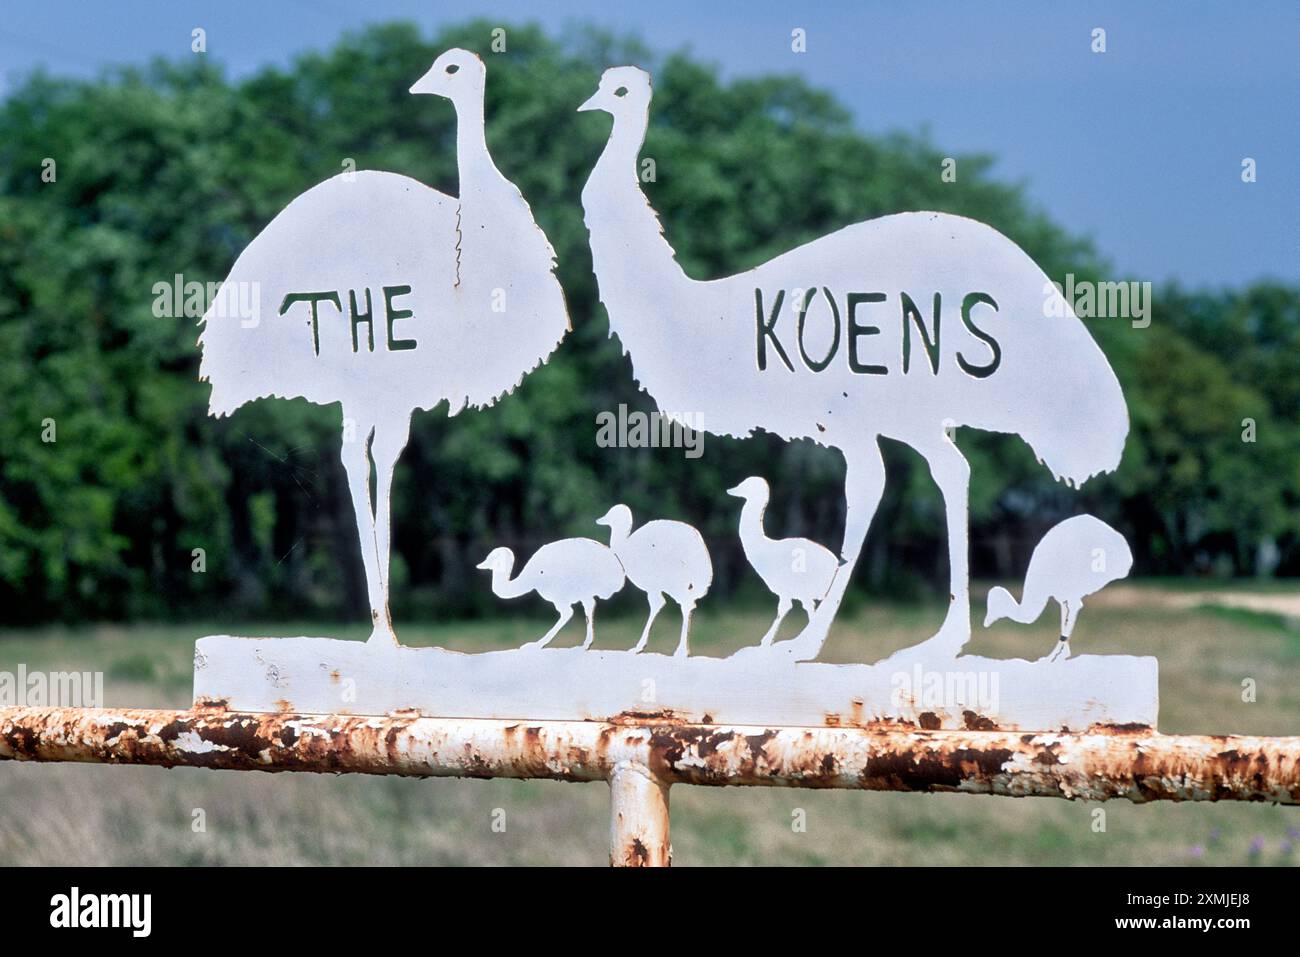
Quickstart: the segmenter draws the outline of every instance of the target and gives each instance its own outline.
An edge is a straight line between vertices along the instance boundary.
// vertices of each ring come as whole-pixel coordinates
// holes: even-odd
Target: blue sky
[[[428,28],[477,16],[508,24],[536,20],[555,33],[584,22],[636,33],[657,50],[689,49],[732,76],[795,71],[836,94],[866,131],[925,130],[944,153],[988,152],[998,156],[997,175],[1026,183],[1035,202],[1072,231],[1091,236],[1121,275],[1142,280],[1178,279],[1188,285],[1235,285],[1266,277],[1300,282],[1300,4],[1286,2],[1216,3],[856,2],[832,3],[567,0],[552,3],[388,0],[360,3],[339,0],[207,0],[179,3],[162,0],[47,1],[7,5],[0,27],[0,90],[41,63],[57,74],[92,75],[109,64],[141,62],[155,55],[188,58],[191,28],[206,28],[210,55],[237,77],[268,63],[286,64],[296,52],[328,46],[342,31],[380,20],[408,18]],[[790,52],[790,31],[797,26],[807,31],[807,53]],[[1107,30],[1107,53],[1090,52],[1092,28]],[[1256,159],[1258,182],[1241,182],[1242,158]]]

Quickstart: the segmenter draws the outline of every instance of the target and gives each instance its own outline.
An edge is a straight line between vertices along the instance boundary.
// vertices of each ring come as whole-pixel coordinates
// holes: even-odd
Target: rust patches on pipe
[[[670,709],[661,709],[652,711],[626,710],[610,718],[609,723],[617,725],[673,725],[682,726],[689,723],[686,718]],[[705,715],[704,724],[710,724],[709,715]]]
[[[672,854],[669,838],[669,786],[655,777],[646,766],[621,761],[612,771],[609,781],[611,795],[610,866],[629,867],[661,867],[670,865]]]
[[[996,723],[987,717],[970,710],[963,711],[964,726],[966,730],[991,731],[995,731],[1000,730]]]
[[[619,722],[460,720],[401,713],[383,717],[240,713],[212,704],[189,711],[117,709],[0,709],[0,759],[207,767],[217,769],[611,781],[620,765],[642,768],[659,784],[733,785],[976,793],[1092,800],[1238,800],[1300,804],[1300,737],[1166,736],[1143,727],[1093,728],[1083,733],[1029,733],[992,730],[932,731],[904,726],[773,728],[688,724],[658,712],[639,723],[627,714]],[[655,846],[641,838],[653,858]]]

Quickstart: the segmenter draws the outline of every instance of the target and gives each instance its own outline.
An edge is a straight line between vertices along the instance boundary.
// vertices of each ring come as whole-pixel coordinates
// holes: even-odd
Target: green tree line
[[[996,181],[989,156],[960,156],[957,182],[941,180],[942,151],[922,138],[863,136],[833,97],[787,75],[728,81],[690,55],[656,55],[633,42],[583,32],[557,39],[529,26],[509,29],[507,53],[490,53],[490,25],[472,22],[429,38],[401,23],[346,36],[332,49],[232,82],[202,58],[114,71],[93,81],[31,75],[0,106],[0,621],[203,615],[358,615],[365,606],[355,529],[338,454],[338,410],[267,399],[218,422],[206,416],[208,386],[199,382],[194,316],[155,316],[157,283],[220,281],[244,246],[296,195],[345,167],[390,169],[455,194],[454,116],[450,104],[406,92],[441,50],[463,45],[488,59],[487,140],[500,169],[521,188],[556,250],[574,329],[552,359],[493,409],[448,419],[443,410],[418,414],[398,469],[394,502],[394,607],[403,615],[475,613],[492,601],[475,563],[496,543],[527,549],[564,534],[598,534],[593,519],[621,500],[640,518],[677,517],[697,524],[711,541],[721,593],[753,583],[735,541],[737,503],[724,490],[750,473],[772,481],[771,529],[837,544],[844,512],[839,454],[804,443],[707,437],[699,460],[672,449],[607,449],[595,443],[600,410],[650,410],[597,300],[578,193],[603,145],[608,126],[575,112],[607,65],[632,61],[653,70],[657,89],[646,150],[657,170],[646,188],[686,271],[699,279],[735,272],[848,223],[907,209],[937,209],[987,221],[1023,247],[1050,276],[1093,280],[1109,275],[1104,258],[1028,203],[1021,188]],[[1039,533],[1062,516],[1090,509],[1129,535],[1141,573],[1300,574],[1300,289],[1264,284],[1234,291],[1158,289],[1148,329],[1115,318],[1089,321],[1126,390],[1133,427],[1121,469],[1076,491],[1057,484],[1016,438],[962,433],[958,440],[972,462],[972,549],[975,574],[1018,576]],[[860,589],[909,594],[946,580],[942,503],[918,457],[886,442],[889,485],[857,576]]]

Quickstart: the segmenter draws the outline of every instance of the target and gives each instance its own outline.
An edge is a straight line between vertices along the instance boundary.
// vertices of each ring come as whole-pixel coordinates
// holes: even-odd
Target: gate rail
[[[1300,805],[1300,737],[1163,735],[1145,727],[1097,727],[1082,733],[1035,733],[1004,731],[926,731],[907,726],[821,727],[754,727],[684,724],[651,714],[614,722],[457,719],[398,713],[384,717],[233,712],[218,706],[187,710],[44,708],[0,708],[0,759],[205,767],[214,769],[606,781],[611,790],[610,864],[665,865],[671,862],[668,810],[670,785],[772,786],[1059,797],[1073,800],[1188,801],[1242,800]]]

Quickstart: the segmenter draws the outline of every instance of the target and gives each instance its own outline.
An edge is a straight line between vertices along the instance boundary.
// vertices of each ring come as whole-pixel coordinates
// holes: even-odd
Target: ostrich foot
[[[740,662],[745,662],[757,665],[779,664],[787,660],[781,652],[781,648],[789,642],[778,642],[776,646],[752,645],[743,646],[728,656],[726,660]]]
[[[762,648],[768,648],[772,646],[775,637],[779,630],[782,618],[778,617],[773,623],[761,639],[758,646]]]
[[[971,635],[969,618],[963,619],[950,613],[937,633],[931,637],[915,645],[901,649],[888,656],[882,663],[897,664],[904,662],[945,660],[955,659]]]
[[[376,623],[366,643],[378,647],[398,647],[399,645],[390,622]]]
[[[686,643],[680,643],[674,653],[674,658],[686,658],[688,655],[688,647]]]
[[[827,638],[833,614],[821,615],[812,614],[803,630],[792,638],[775,643],[774,649],[796,661],[809,661],[815,659]]]
[[[1050,654],[1038,660],[1051,662],[1068,659],[1071,654],[1067,636],[1062,636],[1057,645]]]

